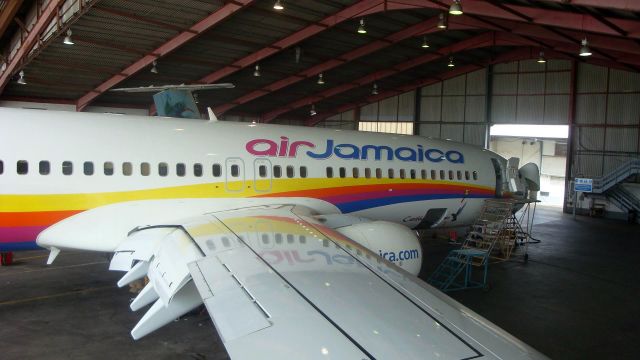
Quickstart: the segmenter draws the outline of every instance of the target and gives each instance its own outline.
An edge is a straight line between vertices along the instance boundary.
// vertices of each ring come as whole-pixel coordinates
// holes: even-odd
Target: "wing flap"
[[[190,264],[190,270],[196,285],[212,318],[216,319],[215,324],[220,337],[224,342],[231,341],[249,334],[271,326],[266,313],[251,294],[231,271],[231,270],[216,258],[208,257]],[[210,283],[207,279],[214,279]]]

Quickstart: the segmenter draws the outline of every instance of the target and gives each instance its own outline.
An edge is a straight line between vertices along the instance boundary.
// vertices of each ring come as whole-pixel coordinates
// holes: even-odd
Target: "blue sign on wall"
[[[592,192],[593,190],[593,179],[587,178],[575,178],[574,183],[574,189],[575,191],[584,192]]]

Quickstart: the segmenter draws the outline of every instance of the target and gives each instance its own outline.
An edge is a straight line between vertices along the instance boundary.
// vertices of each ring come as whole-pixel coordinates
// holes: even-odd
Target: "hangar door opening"
[[[519,167],[530,162],[538,165],[540,172],[540,182],[541,189],[537,197],[543,204],[554,206],[562,206],[564,197],[566,168],[568,125],[532,125],[510,124],[491,125],[490,132],[490,149],[506,158],[516,157],[520,159]]]

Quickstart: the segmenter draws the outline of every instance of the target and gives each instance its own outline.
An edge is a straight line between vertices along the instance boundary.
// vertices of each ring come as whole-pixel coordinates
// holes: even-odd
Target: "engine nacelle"
[[[416,233],[404,225],[383,221],[370,221],[357,223],[337,228],[335,230],[348,237],[356,242],[414,275],[418,275],[420,271],[422,262],[422,251],[420,243]]]

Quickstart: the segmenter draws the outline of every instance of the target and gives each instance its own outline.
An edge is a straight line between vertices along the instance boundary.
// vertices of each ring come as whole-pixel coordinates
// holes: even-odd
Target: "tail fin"
[[[168,89],[158,93],[153,96],[158,115],[159,116],[200,119],[200,114],[191,90]]]

